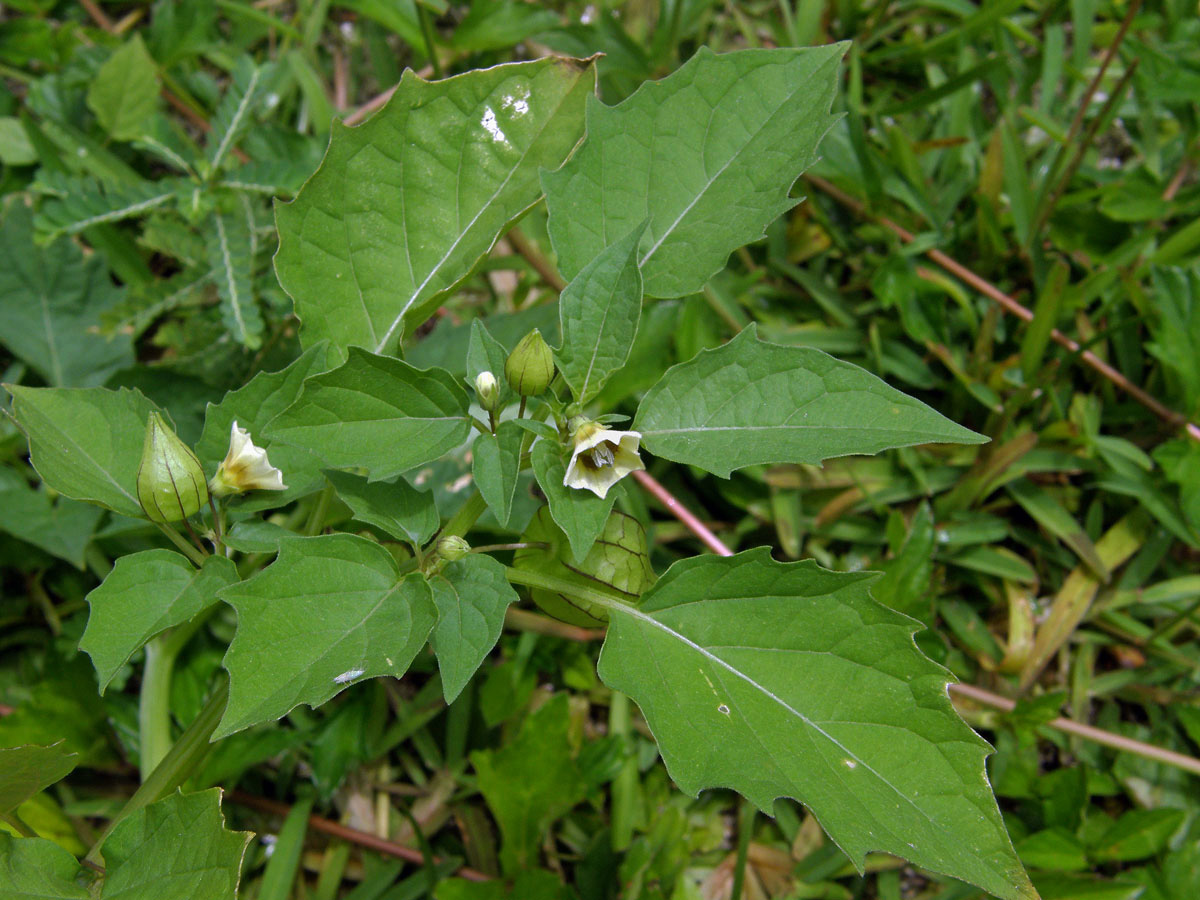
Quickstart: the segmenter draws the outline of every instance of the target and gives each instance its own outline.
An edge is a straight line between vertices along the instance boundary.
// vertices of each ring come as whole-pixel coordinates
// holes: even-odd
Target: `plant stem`
[[[306,523],[303,533],[307,536],[315,536],[323,530],[325,518],[334,493],[333,485],[327,481]]]
[[[585,602],[599,606],[605,609],[631,609],[629,603],[613,595],[576,583],[538,572],[509,567],[505,567],[507,579],[513,583],[570,595]]]
[[[422,34],[435,79],[441,79],[443,75],[434,44],[434,36],[429,14],[424,5],[418,2],[416,6]]]
[[[177,787],[192,774],[208,751],[209,740],[224,711],[228,695],[228,679],[221,675],[221,680],[197,716],[154,770],[111,821],[89,852],[85,862],[98,864],[102,846],[113,830],[124,818],[161,798]]]
[[[486,504],[477,488],[471,496],[447,523],[435,539],[435,545],[437,540],[443,537],[451,536],[464,537],[486,508]]]
[[[147,643],[145,649],[146,659],[140,695],[138,716],[140,743],[140,775],[144,784],[171,749],[170,687],[175,659],[178,651],[169,652],[167,645],[169,634],[160,634]]]
[[[32,829],[14,811],[0,816],[0,820],[6,823],[14,829],[21,836],[27,838],[34,838],[38,836],[34,830]]]
[[[542,542],[515,542],[511,543],[502,543],[476,546],[471,548],[471,552],[479,553],[501,551],[511,551],[523,549],[549,549],[549,544]]]
[[[155,523],[160,530],[175,544],[176,548],[198,567],[202,565],[204,560],[204,555],[192,545],[185,540],[176,530],[163,523]]]
[[[613,691],[610,702],[608,723],[610,734],[625,737],[626,757],[619,772],[612,785],[610,825],[613,851],[620,852],[626,850],[632,841],[637,807],[639,784],[639,774],[632,730],[632,715],[628,696],[618,691]]]

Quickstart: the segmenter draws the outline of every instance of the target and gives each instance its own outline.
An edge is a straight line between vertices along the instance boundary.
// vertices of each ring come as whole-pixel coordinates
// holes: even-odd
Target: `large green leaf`
[[[63,389],[5,385],[13,397],[13,415],[28,437],[31,461],[45,483],[66,496],[95,503],[129,517],[143,517],[137,497],[136,483],[146,425],[150,413],[159,409],[137,390],[112,391],[99,388]]]
[[[123,301],[123,291],[113,284],[101,259],[95,256],[85,261],[79,247],[71,241],[58,241],[44,248],[34,245],[31,210],[18,200],[5,204],[0,219],[0,340],[15,356],[27,362],[52,387],[84,387],[102,385],[115,371],[134,362],[129,336],[117,335],[109,339],[97,333],[102,315]]]
[[[443,690],[447,704],[454,701],[500,638],[507,606],[519,599],[506,577],[504,568],[497,560],[482,554],[470,554],[462,559],[447,564],[441,573],[428,580],[439,617],[432,636],[432,644],[437,655]]]
[[[36,793],[57,782],[73,770],[79,759],[77,754],[68,749],[64,740],[49,746],[30,745],[0,749],[0,815],[6,815]]]
[[[390,482],[370,482],[360,476],[328,469],[325,474],[342,500],[349,506],[356,519],[375,526],[394,538],[407,541],[419,547],[429,540],[441,523],[433,493],[419,490],[400,477]]]
[[[187,621],[216,601],[219,590],[238,581],[237,569],[232,561],[222,556],[209,556],[200,570],[179,553],[163,549],[154,549],[120,557],[101,585],[87,596],[90,609],[88,623],[79,645],[91,658],[96,668],[101,693],[124,664],[152,638],[169,628]]]
[[[637,332],[642,307],[642,283],[636,250],[647,225],[643,222],[627,235],[606,248],[577,275],[561,294],[559,305],[562,331],[562,347],[558,354],[558,368],[579,403],[585,404],[600,391],[609,376],[625,364]]]
[[[362,467],[368,469],[371,480],[386,480],[435,459],[462,443],[471,431],[468,417],[469,401],[464,389],[449,373],[437,368],[422,370],[394,358],[375,355],[353,347],[347,361],[337,369],[308,379],[297,402],[271,422],[266,436],[309,450],[333,468]]]
[[[310,348],[283,370],[272,373],[260,372],[243,387],[229,393],[217,404],[210,404],[206,407],[204,429],[194,449],[208,474],[213,474],[228,452],[233,421],[249,432],[257,446],[266,446],[271,464],[282,471],[287,491],[257,491],[239,501],[240,509],[251,510],[283,506],[320,488],[323,483],[320,459],[309,451],[286,444],[266,445],[265,434],[269,425],[299,397],[306,378],[326,370],[326,349],[324,344]]]
[[[89,85],[87,96],[87,104],[109,135],[117,141],[128,141],[140,136],[146,128],[159,102],[158,69],[139,35],[135,36],[116,50],[103,65]]]
[[[949,420],[926,405],[894,389],[869,372],[814,349],[782,346],[759,341],[753,324],[728,343],[671,368],[643,398],[633,428],[641,433],[644,446],[657,456],[693,465],[727,478],[732,469],[763,463],[818,463],[827,458],[855,454],[872,454],[884,449],[934,442],[981,443],[986,439]]]
[[[61,496],[53,500],[48,490],[31,487],[22,475],[12,468],[1,468],[0,473],[0,529],[74,565],[81,570],[85,567],[85,551],[92,538],[99,520],[104,514],[102,510]]]
[[[762,236],[766,225],[800,201],[788,196],[792,184],[815,159],[817,145],[836,119],[829,112],[837,81],[838,62],[846,49],[845,43],[805,49],[745,50],[718,55],[703,47],[675,73],[657,83],[647,83],[614,108],[593,99],[587,110],[587,141],[561,171],[543,174],[553,242],[561,272],[571,279],[607,246],[623,238],[649,216],[649,225],[641,240],[640,258],[646,294],[662,297],[680,296],[700,290],[733,250]]]
[[[0,885],[4,886],[6,900],[87,900],[90,896],[87,887],[75,880],[82,869],[72,853],[50,840],[42,838],[15,838],[0,829]]]
[[[505,873],[512,874],[536,866],[538,847],[551,823],[582,799],[586,790],[586,782],[572,756],[568,735],[569,712],[566,694],[561,693],[547,702],[524,722],[516,739],[497,750],[473,753],[470,758],[476,770],[479,788],[495,817],[502,835],[501,860]]]
[[[276,561],[249,580],[225,589],[220,596],[238,612],[238,629],[223,662],[230,675],[230,699],[215,736],[221,737],[258,723],[277,719],[303,702],[315,708],[360,679],[388,675],[401,677],[432,631],[437,615],[427,582],[418,575],[401,578],[395,559],[379,544],[347,533],[284,541]]]
[[[867,850],[882,850],[975,884],[1006,900],[1025,900],[1036,896],[1014,853],[985,775],[984,760],[989,747],[956,716],[946,692],[949,673],[919,653],[911,637],[920,624],[869,599],[870,573],[834,573],[809,561],[787,564],[774,561],[765,547],[728,557],[697,557],[674,564],[636,608],[609,601],[609,629],[598,667],[604,682],[636,700],[657,740],[669,772],[681,789],[693,795],[705,787],[733,787],[769,813],[777,797],[792,797],[809,807],[835,842],[860,866]]]
[[[429,84],[408,70],[387,106],[354,130],[336,124],[324,162],[291,204],[276,207],[281,242],[275,265],[281,284],[295,301],[306,344],[328,337],[336,347],[362,346],[378,353],[393,350],[404,332],[423,322],[441,294],[465,277],[510,222],[539,199],[538,169],[558,167],[583,135],[583,103],[595,86],[592,64],[558,57],[531,62],[500,65]]]
[[[138,810],[119,823],[105,842],[103,852],[106,874],[100,900],[162,900],[166,898],[204,898],[208,900],[235,900],[243,855],[252,835],[247,832],[232,832],[225,829],[220,806],[221,790],[214,788],[203,792],[188,794],[176,793]]]

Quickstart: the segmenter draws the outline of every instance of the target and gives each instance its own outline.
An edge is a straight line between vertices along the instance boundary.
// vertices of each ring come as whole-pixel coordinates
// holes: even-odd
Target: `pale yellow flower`
[[[603,499],[614,484],[631,472],[645,468],[638,453],[638,447],[641,437],[640,432],[606,429],[596,422],[584,422],[574,432],[574,449],[564,477],[564,486],[590,490]]]
[[[283,483],[281,471],[270,464],[266,450],[255,445],[252,441],[248,431],[239,427],[235,419],[232,424],[229,451],[209,485],[214,496],[222,496],[254,490],[286,490],[287,486]]]

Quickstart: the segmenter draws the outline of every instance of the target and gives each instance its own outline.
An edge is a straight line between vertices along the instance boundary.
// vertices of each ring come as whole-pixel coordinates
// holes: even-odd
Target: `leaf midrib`
[[[558,102],[552,109],[533,138],[512,167],[496,190],[480,207],[465,228],[462,228],[442,257],[434,265],[421,283],[412,292],[382,338],[376,346],[374,352],[378,354],[384,352],[397,328],[403,323],[404,318],[434,277],[440,272],[461,243],[486,211],[490,210],[498,197],[518,171],[522,168],[528,156],[537,145],[550,123],[556,119],[558,112],[566,101],[573,93],[580,77],[583,73],[579,72],[568,90],[564,91]]]
[[[703,186],[690,203],[686,206],[641,259],[639,266],[644,266],[670,235],[674,233],[680,223],[727,170],[758,138],[774,120],[779,111],[803,88],[809,84],[830,62],[826,61],[775,106],[773,115],[767,115],[755,131],[732,155]],[[708,134],[711,129],[711,116],[706,130],[704,142],[708,141]]]

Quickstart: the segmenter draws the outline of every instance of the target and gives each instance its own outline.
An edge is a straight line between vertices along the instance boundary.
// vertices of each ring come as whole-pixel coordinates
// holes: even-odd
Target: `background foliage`
[[[599,390],[602,404],[627,414],[670,364],[721,344],[751,322],[765,340],[837,353],[992,439],[986,446],[908,449],[816,467],[760,465],[722,480],[658,459],[651,471],[735,549],[771,544],[778,559],[812,558],[837,571],[883,570],[873,596],[922,622],[918,645],[963,681],[1018,700],[1010,714],[960,700],[960,711],[997,746],[988,768],[1017,850],[1044,898],[1188,898],[1200,895],[1196,776],[1162,761],[1114,751],[1048,724],[1058,715],[1193,756],[1200,750],[1195,610],[1200,606],[1200,444],[1096,370],[1105,365],[1186,418],[1200,416],[1199,18],[1192,2],[713,3],[703,0],[538,6],[514,1],[81,3],[24,0],[0,11],[0,381],[27,386],[137,388],[165,409],[206,462],[222,457],[228,425],[201,435],[205,407],[259,372],[278,372],[227,401],[230,420],[287,428],[259,398],[295,388],[312,362],[270,263],[276,246],[271,197],[290,198],[321,160],[335,117],[356,119],[410,67],[428,77],[556,53],[599,53],[601,98],[611,105],[702,51],[851,41],[836,124],[797,194],[809,195],[705,282],[668,286],[681,297],[648,306],[625,368]],[[780,802],[773,821],[723,790],[690,798],[671,787],[640,717],[594,678],[592,632],[515,618],[494,655],[448,706],[432,657],[419,655],[408,678],[365,680],[315,712],[301,706],[276,726],[246,729],[215,746],[180,806],[123,822],[107,844],[111,879],[131,897],[153,889],[155,871],[127,861],[165,858],[153,835],[170,815],[258,833],[241,865],[246,897],[507,897],[503,884],[462,878],[520,873],[511,897],[980,897],[980,892],[877,855],[863,879],[798,806]],[[66,873],[137,785],[136,667],[113,657],[101,697],[85,634],[88,595],[119,556],[158,545],[119,493],[100,511],[36,486],[23,435],[0,417],[0,748],[59,744],[34,761],[0,749],[4,771],[75,771],[49,789],[35,779],[2,800],[64,855],[33,861],[1,834],[7,864]],[[465,370],[475,317],[508,346],[533,326],[556,331],[558,275],[546,262],[558,224],[537,206],[439,310],[437,327],[404,336],[407,360]],[[195,717],[233,631],[231,612],[206,621],[179,661],[170,700],[179,728]],[[657,572],[700,545],[651,498],[626,490],[620,508],[651,522]],[[927,251],[961,263],[1034,311],[1026,325]],[[472,461],[456,458],[428,469],[441,509],[451,509]],[[522,533],[536,507],[527,483],[517,485],[508,523],[482,520],[498,541]],[[351,537],[333,542],[369,579],[387,576],[390,558]],[[374,521],[347,486],[333,515],[385,534],[428,526]],[[216,874],[240,853],[243,836],[223,834],[198,852]],[[363,845],[363,831],[410,848],[411,866]],[[319,464],[299,449],[280,467],[319,479]],[[303,502],[278,511],[281,525],[306,521]],[[253,580],[230,603],[254,609]],[[269,535],[244,535],[247,550],[270,546]],[[305,824],[310,812],[354,831]],[[567,277],[592,255],[559,261]],[[84,897],[68,878],[52,890]],[[220,897],[228,884],[189,888]]]

